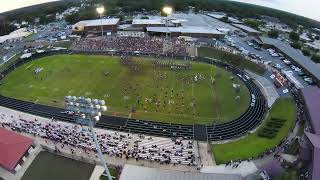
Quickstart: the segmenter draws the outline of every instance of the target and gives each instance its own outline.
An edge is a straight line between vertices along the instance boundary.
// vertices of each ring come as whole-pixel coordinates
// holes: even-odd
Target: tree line
[[[86,1],[68,0],[64,0],[21,9],[13,11],[3,14],[3,16],[6,20],[7,23],[15,20],[20,21],[34,22],[34,18],[40,18],[40,25],[55,20],[46,15],[52,14],[54,15],[58,12],[62,12],[69,7],[74,6],[78,6],[84,2],[89,5],[85,8],[82,8],[79,12],[67,17],[67,22],[73,23],[82,20],[97,18],[98,16],[95,11],[96,4],[101,4],[105,6],[107,11],[106,10],[108,16],[121,16],[127,15],[133,12],[154,11],[158,11],[165,5],[171,5],[177,11],[188,11],[191,6],[195,12],[204,11],[219,11],[224,12],[229,16],[236,16],[242,18],[254,18],[259,19],[263,16],[267,16],[274,17],[287,24],[294,29],[298,29],[298,25],[302,25],[306,28],[316,27],[320,28],[320,23],[316,21],[300,16],[286,12],[260,6],[231,1],[221,0],[135,0],[137,1],[129,0],[90,0]],[[5,28],[8,26],[0,26],[0,28]],[[253,22],[248,22],[254,26]],[[0,31],[5,32],[4,30],[0,30]]]

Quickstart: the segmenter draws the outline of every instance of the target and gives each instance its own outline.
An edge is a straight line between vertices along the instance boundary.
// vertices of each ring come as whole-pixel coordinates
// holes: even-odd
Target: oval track
[[[100,121],[96,125],[97,127],[102,128],[133,133],[144,134],[159,136],[171,137],[175,138],[180,137],[187,139],[192,139],[204,141],[216,141],[232,139],[242,136],[255,128],[263,119],[267,109],[265,99],[257,85],[252,81],[254,80],[245,77],[243,71],[224,63],[207,58],[176,57],[173,57],[177,59],[190,59],[210,64],[214,64],[231,72],[242,80],[249,90],[249,92],[255,96],[255,103],[249,106],[245,113],[236,119],[226,123],[209,125],[187,125],[157,122],[109,116],[102,116]],[[0,95],[0,105],[9,108],[28,113],[44,117],[75,123],[75,118],[62,114],[63,109],[33,103],[10,98]],[[39,58],[39,56],[28,60],[20,61],[9,67],[2,73],[3,77],[12,71],[17,67],[25,63],[33,60]],[[159,55],[149,54],[146,56],[154,56],[158,57]]]

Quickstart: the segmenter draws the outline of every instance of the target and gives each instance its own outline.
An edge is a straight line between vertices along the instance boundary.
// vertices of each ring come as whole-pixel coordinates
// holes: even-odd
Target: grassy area
[[[22,180],[69,180],[73,179],[80,180],[88,180],[93,172],[94,165],[74,160],[60,156],[46,152],[40,152],[27,170],[25,174],[23,175]]]
[[[19,60],[20,56],[20,54],[17,54],[17,55],[13,57],[13,58],[1,65],[0,66],[0,73],[10,66],[12,65]]]
[[[224,51],[212,48],[206,47],[201,47],[199,48],[198,49],[198,55],[202,57],[211,57],[219,60],[224,61],[241,69],[246,69],[261,75],[264,74],[265,70],[264,68],[248,60],[247,60],[239,55],[236,55],[228,53]]]
[[[112,177],[115,177],[115,179],[119,179],[117,178],[116,178],[119,173],[117,169],[114,167],[110,167],[109,165],[108,169],[109,167],[109,171]],[[105,176],[101,175],[100,178],[100,180],[108,180],[107,176]]]
[[[191,124],[197,123],[204,124],[215,122],[224,122],[229,121],[243,114],[249,105],[249,93],[243,82],[236,77],[232,80],[231,73],[215,66],[208,64],[192,62],[192,70],[173,70],[169,68],[156,68],[152,59],[146,59],[136,58],[132,60],[133,65],[126,65],[117,57],[80,55],[56,55],[42,58],[38,60],[30,62],[18,68],[7,76],[2,82],[3,84],[0,88],[0,93],[7,96],[48,105],[62,107],[65,95],[73,95],[77,96],[84,95],[93,98],[105,99],[107,103],[109,112],[106,113],[118,116],[125,115],[126,117],[133,111],[132,117],[137,118],[174,123]],[[232,84],[240,84],[239,92],[234,88]],[[38,67],[44,69],[36,75],[35,71]],[[236,96],[240,96],[239,101],[235,100]],[[181,61],[175,61],[175,63],[186,63]]]
[[[282,98],[277,100],[270,111],[269,117],[267,119],[259,129],[264,127],[271,118],[286,119],[285,124],[281,128],[277,134],[275,138],[270,139],[261,137],[259,137],[257,132],[251,134],[244,138],[237,141],[225,144],[220,144],[212,145],[214,156],[217,164],[225,163],[231,160],[245,159],[258,156],[271,149],[277,145],[287,136],[290,131],[294,126],[295,121],[296,117],[296,107],[294,102],[292,98]]]

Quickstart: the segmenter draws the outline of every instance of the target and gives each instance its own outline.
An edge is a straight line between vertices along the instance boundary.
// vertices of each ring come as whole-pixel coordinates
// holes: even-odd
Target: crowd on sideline
[[[176,38],[171,38],[169,39],[161,37],[152,37],[148,36],[142,37],[125,37],[109,36],[104,37],[84,37],[74,42],[71,48],[77,51],[111,51],[132,52],[155,53],[159,54],[178,55],[187,55],[188,43],[183,40]]]
[[[128,159],[133,157],[136,161],[145,160],[157,162],[161,164],[180,164],[192,166],[196,164],[195,149],[193,141],[189,141],[180,139],[171,140],[173,139],[155,137],[140,135],[139,136],[125,133],[111,132],[100,129],[96,129],[97,136],[102,152],[111,156]],[[8,128],[14,131],[27,133],[47,139],[51,140],[55,143],[61,143],[61,149],[65,146],[82,149],[85,153],[89,154],[89,151],[96,151],[96,149],[93,138],[88,128],[73,124],[53,120],[49,121],[46,121],[34,119],[25,119],[20,116],[16,117],[12,115],[1,114],[0,123],[3,128]],[[73,149],[71,153],[75,153]]]

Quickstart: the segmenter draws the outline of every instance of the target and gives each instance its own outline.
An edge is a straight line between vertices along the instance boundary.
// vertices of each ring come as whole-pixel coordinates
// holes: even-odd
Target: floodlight
[[[80,123],[84,123],[90,126],[91,133],[93,137],[100,160],[101,160],[107,174],[109,178],[109,180],[112,180],[112,178],[109,171],[105,160],[102,153],[95,133],[93,127],[96,122],[100,120],[101,112],[107,110],[107,107],[105,106],[105,102],[104,100],[92,99],[84,97],[69,96],[65,96],[65,105],[66,109],[72,111],[76,116],[77,121]]]
[[[102,6],[98,7],[97,6],[96,10],[99,15],[101,15],[105,12],[105,8]]]
[[[173,8],[169,6],[164,6],[162,10],[166,15],[170,15],[173,11]]]

